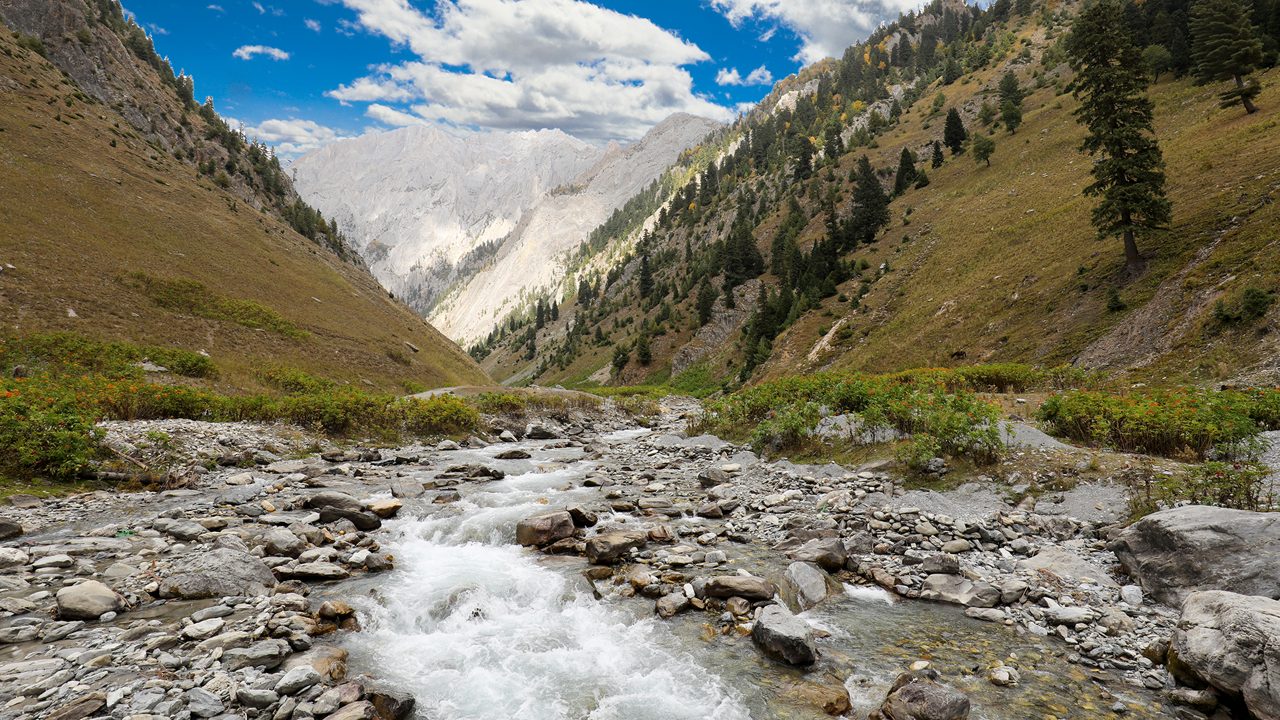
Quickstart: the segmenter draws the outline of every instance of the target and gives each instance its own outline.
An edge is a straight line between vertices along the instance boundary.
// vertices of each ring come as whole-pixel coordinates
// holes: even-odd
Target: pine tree
[[[1162,73],[1167,71],[1172,67],[1173,61],[1171,53],[1162,45],[1151,45],[1144,49],[1142,57],[1145,66],[1152,75],[1152,83],[1158,83],[1159,77]]]
[[[636,349],[637,361],[644,366],[648,366],[652,360],[652,356],[650,340],[648,331],[641,333],[637,341]]]
[[[914,183],[917,172],[914,163],[914,159],[910,151],[904,147],[900,156],[900,161],[895,178],[894,191],[894,195],[902,195]]]
[[[638,276],[639,293],[642,298],[649,299],[653,292],[654,288],[654,280],[650,263],[647,247],[641,254]]]
[[[931,167],[935,169],[941,167],[944,162],[944,158],[941,144],[939,141],[935,140],[932,145],[932,150]]]
[[[943,143],[952,151],[953,155],[961,154],[964,150],[964,144],[969,136],[957,109],[953,107],[949,111],[945,121]]]
[[[707,276],[704,274],[699,284],[696,302],[699,327],[704,326],[710,321],[714,305],[717,295]]]
[[[1022,106],[1024,95],[1016,76],[1012,71],[1008,71],[1002,76],[999,86],[999,91],[1001,102],[1001,119],[1012,134],[1022,122]]]
[[[972,142],[973,155],[975,162],[985,162],[988,167],[990,167],[990,158],[995,150],[995,141],[988,136],[981,134],[974,134]]]
[[[890,221],[889,199],[866,155],[859,158],[857,173],[857,183],[853,193],[853,205],[850,221],[852,239],[856,242],[869,243],[874,242],[879,232]]]
[[[1015,4],[1014,8],[1016,14],[1022,17],[1027,17],[1030,15],[1032,7],[1031,0],[1015,0]]]
[[[1249,76],[1262,64],[1262,46],[1251,24],[1248,11],[1241,0],[1198,0],[1191,8],[1189,24],[1192,40],[1191,54],[1198,79],[1203,82],[1233,80],[1235,87],[1221,94],[1221,108],[1227,108],[1239,103],[1249,115],[1258,110],[1252,101],[1260,92],[1260,85]]]
[[[1080,150],[1101,157],[1092,165],[1093,183],[1084,189],[1086,195],[1103,198],[1093,211],[1091,219],[1100,236],[1119,236],[1123,240],[1127,268],[1131,274],[1139,274],[1145,266],[1136,244],[1136,234],[1165,226],[1171,219],[1171,206],[1166,196],[1162,154],[1153,133],[1153,103],[1145,96],[1148,82],[1141,55],[1125,20],[1124,0],[1094,0],[1077,17],[1065,44],[1069,62],[1076,75],[1073,94],[1081,101],[1074,115],[1089,130]]]
[[[612,362],[612,366],[615,374],[620,373],[626,366],[629,362],[630,358],[630,352],[624,345],[616,345],[614,351]]]
[[[963,72],[961,67],[957,60],[953,57],[948,56],[944,62],[943,75],[943,84],[948,85],[952,84],[962,76]]]

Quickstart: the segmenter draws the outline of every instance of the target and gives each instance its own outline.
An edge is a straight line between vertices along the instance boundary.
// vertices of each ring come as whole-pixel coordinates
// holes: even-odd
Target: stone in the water
[[[835,538],[810,540],[791,554],[792,559],[797,561],[813,563],[830,572],[835,572],[843,568],[848,556],[847,550],[841,540]]]
[[[573,535],[575,527],[572,516],[566,511],[556,511],[538,515],[519,521],[516,530],[516,538],[518,543],[523,546],[542,546]]]
[[[378,711],[373,704],[368,701],[360,701],[345,706],[334,713],[327,716],[326,720],[373,720],[379,717]]]
[[[690,607],[690,600],[683,591],[663,595],[656,601],[655,611],[660,617],[669,618]]]
[[[100,581],[88,580],[76,585],[62,588],[56,595],[58,618],[64,620],[95,620],[107,613],[118,612],[124,608],[124,598]]]
[[[786,582],[794,592],[797,606],[801,611],[810,609],[824,600],[827,596],[829,591],[826,573],[812,563],[806,562],[793,562],[788,567],[784,574]]]
[[[895,681],[886,699],[877,712],[872,714],[872,719],[891,720],[967,720],[970,712],[970,702],[967,696],[954,688],[938,682],[938,673],[927,669],[902,674]]]
[[[367,531],[377,530],[382,526],[378,515],[364,510],[353,510],[331,507],[325,507],[320,510],[319,522],[323,524],[334,523],[343,520],[351,522],[358,530]]]
[[[594,526],[598,521],[598,516],[594,513],[578,505],[573,505],[565,509],[572,518],[576,527],[583,528]]]
[[[614,564],[632,550],[644,546],[648,537],[646,533],[637,531],[619,531],[607,533],[590,538],[586,541],[585,552],[587,558],[592,564],[603,565]]]
[[[408,693],[382,687],[375,685],[366,689],[366,698],[374,707],[380,717],[390,720],[405,720],[409,718],[414,709],[416,702],[414,696]]]
[[[958,604],[968,607],[991,608],[999,604],[1001,597],[1000,590],[985,582],[973,582],[960,575],[934,574],[926,577],[919,593],[922,599]]]
[[[715,576],[707,582],[704,592],[708,597],[721,598],[740,597],[750,600],[770,600],[777,592],[777,587],[771,582],[759,577],[740,575]]]
[[[752,629],[752,638],[765,654],[773,658],[793,665],[802,666],[812,665],[817,659],[817,649],[812,630],[806,622],[788,612],[785,608],[775,604],[763,608]]]
[[[530,459],[531,455],[529,452],[522,449],[512,449],[503,451],[495,455],[495,459],[502,460],[517,460]]]
[[[388,519],[396,516],[403,506],[403,503],[397,499],[384,499],[372,500],[368,504],[366,509],[382,519]]]
[[[1139,582],[1145,592],[1160,601],[1176,607],[1193,591],[1220,590],[1247,595],[1275,597],[1280,586],[1280,564],[1274,560],[1280,556],[1280,513],[1258,512],[1192,505],[1157,512],[1147,516],[1127,528],[1111,546],[1125,571]]]
[[[1194,686],[1211,685],[1228,696],[1240,699],[1254,717],[1267,719],[1280,718],[1280,628],[1280,600],[1221,591],[1206,591],[1190,594],[1183,605],[1183,613],[1169,647],[1169,668],[1180,680]]]
[[[348,494],[336,491],[326,490],[317,493],[309,497],[304,503],[305,507],[316,509],[331,508],[353,511],[361,511],[365,508],[358,499]]]

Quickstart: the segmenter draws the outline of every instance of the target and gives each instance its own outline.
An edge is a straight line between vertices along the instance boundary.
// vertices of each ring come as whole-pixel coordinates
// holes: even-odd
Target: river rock
[[[664,595],[657,600],[655,610],[660,617],[669,618],[690,607],[690,600],[682,590]]]
[[[269,527],[261,536],[263,547],[268,555],[288,557],[296,557],[306,549],[308,543],[287,529],[280,527]]]
[[[382,519],[388,519],[396,516],[403,506],[403,503],[397,499],[389,499],[383,498],[368,502],[366,509]]]
[[[327,716],[326,720],[372,720],[379,717],[378,711],[372,703],[368,701],[360,701],[345,706],[334,713]]]
[[[740,597],[749,600],[770,600],[777,592],[777,588],[772,582],[758,577],[742,575],[715,576],[707,581],[704,591],[706,596],[716,598]]]
[[[331,508],[353,511],[364,511],[364,505],[357,499],[349,494],[330,490],[325,490],[317,493],[309,497],[304,503],[305,507],[316,509]]]
[[[247,553],[227,547],[219,547],[193,554],[176,562],[173,568],[160,584],[159,592],[161,597],[170,598],[195,599],[229,596],[254,596],[265,595],[276,583],[275,577],[269,568],[259,559]]]
[[[188,711],[195,717],[206,718],[214,717],[224,713],[225,705],[219,696],[203,688],[193,688],[188,690],[185,696]]]
[[[963,605],[967,607],[992,608],[999,604],[1001,597],[1001,590],[985,582],[973,582],[960,575],[935,574],[925,577],[919,596],[923,599]]]
[[[366,698],[375,708],[379,717],[390,720],[407,720],[411,715],[416,704],[415,696],[404,692],[375,685],[366,689]]]
[[[898,677],[885,700],[877,712],[872,714],[873,720],[965,720],[969,717],[970,701],[961,691],[939,682],[937,673],[927,669],[903,674]]]
[[[1161,602],[1176,606],[1195,591],[1219,590],[1274,599],[1280,598],[1280,564],[1274,560],[1280,556],[1280,513],[1263,513],[1206,506],[1184,506],[1150,514],[1127,528],[1111,546],[1126,572],[1137,580],[1145,591]]]
[[[276,668],[293,652],[286,641],[278,639],[271,639],[259,642],[244,648],[233,648],[226,651],[222,657],[222,661],[229,671],[252,667],[260,667],[268,670]]]
[[[538,515],[519,521],[516,530],[516,539],[519,544],[525,546],[542,546],[572,536],[575,528],[572,516],[566,511],[556,511]]]
[[[1169,649],[1169,668],[1180,680],[1197,687],[1210,685],[1229,696],[1239,698],[1255,717],[1267,720],[1280,719],[1280,624],[1280,600],[1221,591],[1203,591],[1188,595]]]
[[[69,587],[64,587],[57,592],[56,599],[58,618],[64,620],[95,620],[109,612],[118,612],[124,608],[124,598],[107,586],[97,580],[88,580]]]
[[[53,710],[44,716],[44,720],[79,720],[92,716],[106,706],[106,694],[101,692],[94,692],[77,698]]]
[[[274,686],[275,692],[282,695],[294,695],[320,682],[322,678],[319,672],[314,668],[308,665],[300,665],[287,671]]]
[[[934,574],[957,575],[960,573],[960,564],[959,560],[955,555],[947,553],[936,553],[927,556],[921,564],[920,571],[926,574]]]
[[[763,608],[752,629],[752,639],[767,656],[793,665],[804,666],[812,665],[817,659],[817,649],[812,630],[806,622],[793,615],[781,606],[774,604]]]
[[[618,531],[595,536],[587,540],[585,547],[586,558],[593,564],[600,565],[607,565],[618,561],[633,549],[639,548],[644,546],[648,537],[647,533],[636,531]]]
[[[1058,546],[1047,546],[1039,551],[1035,556],[1018,561],[1017,567],[1030,570],[1046,570],[1062,578],[1071,579],[1082,583],[1086,582],[1105,587],[1114,588],[1119,586],[1105,570],[1091,563],[1072,551]]]
[[[0,518],[0,540],[9,540],[20,536],[23,532],[22,525],[16,521]]]
[[[323,524],[335,523],[344,520],[351,522],[359,531],[372,531],[381,528],[381,521],[377,515],[365,510],[354,510],[332,507],[326,507],[319,510],[319,522]]]
[[[807,542],[791,554],[792,560],[811,563],[831,572],[837,571],[843,568],[848,557],[847,550],[839,538],[830,538],[828,539],[815,539]]]
[[[29,557],[27,553],[17,548],[7,547],[0,547],[0,569],[25,565],[29,561]]]
[[[810,609],[824,600],[828,594],[828,588],[827,575],[817,565],[807,562],[794,562],[789,565],[784,574],[785,584],[794,592],[797,608],[802,611]]]

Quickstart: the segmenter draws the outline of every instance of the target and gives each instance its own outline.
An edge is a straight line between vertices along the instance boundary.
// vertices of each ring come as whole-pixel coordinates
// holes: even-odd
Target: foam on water
[[[886,604],[894,604],[896,600],[895,596],[878,586],[873,586],[869,585],[859,586],[844,583],[843,588],[844,594],[853,600],[867,602],[878,602]]]
[[[365,631],[352,636],[349,647],[357,659],[397,686],[415,693],[425,716],[449,720],[507,718],[622,720],[744,719],[750,715],[713,674],[698,665],[653,619],[640,619],[594,599],[585,585],[537,562],[533,553],[511,545],[515,522],[538,511],[553,496],[554,507],[563,505],[579,491],[559,491],[582,472],[573,467],[549,473],[529,473],[479,487],[453,506],[429,517],[400,520],[391,524],[392,537],[384,546],[397,557],[397,571],[378,592],[382,601],[364,600]]]

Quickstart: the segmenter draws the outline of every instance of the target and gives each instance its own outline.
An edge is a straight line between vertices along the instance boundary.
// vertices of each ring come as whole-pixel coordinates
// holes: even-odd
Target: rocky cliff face
[[[523,216],[517,228],[504,239],[492,260],[441,301],[430,317],[434,325],[465,346],[482,338],[531,291],[553,288],[561,279],[566,268],[567,254],[578,246],[618,208],[664,173],[688,147],[692,147],[720,126],[717,122],[679,113],[660,123],[638,142],[625,148],[610,147],[589,170],[574,179],[566,191],[545,196]]]
[[[291,169],[300,192],[327,215],[335,218],[383,285],[424,314],[432,309],[439,295],[458,279],[459,271],[486,257],[491,248],[514,230],[525,213],[541,199],[595,164],[602,150],[558,131],[511,133],[456,133],[433,127],[410,127],[333,144],[299,159]]]
[[[575,248],[616,209],[661,175],[681,154],[718,126],[711,120],[675,114],[634,145],[595,147],[557,131],[461,134],[430,127],[407,128],[337,143],[297,160],[292,170],[301,195],[336,220],[385,286],[435,322],[447,334],[463,343],[482,337],[528,292],[554,285],[564,268],[564,252]]]

